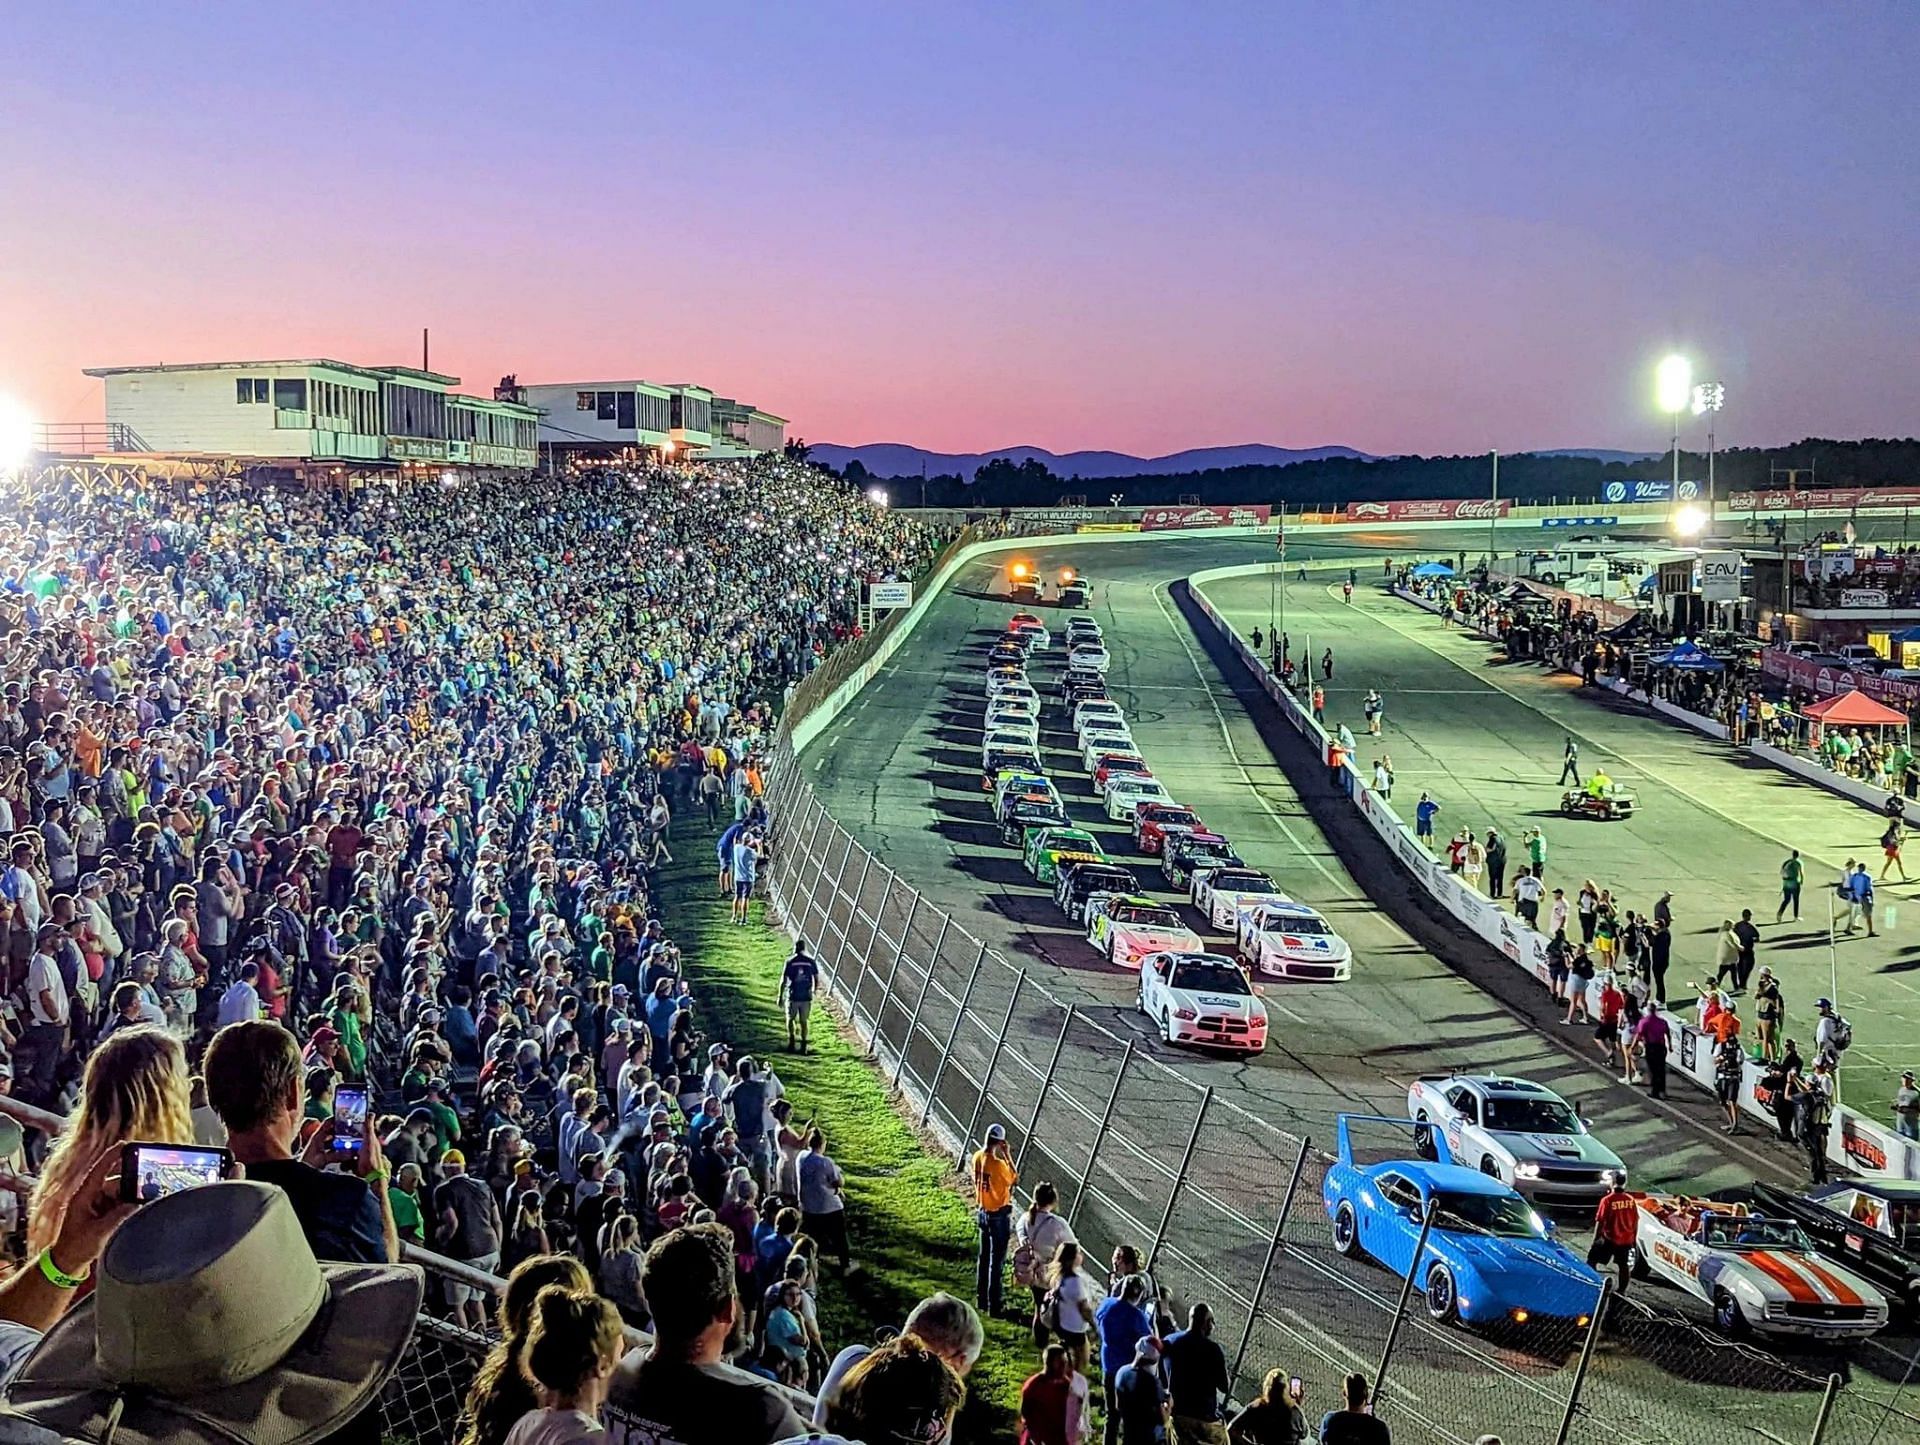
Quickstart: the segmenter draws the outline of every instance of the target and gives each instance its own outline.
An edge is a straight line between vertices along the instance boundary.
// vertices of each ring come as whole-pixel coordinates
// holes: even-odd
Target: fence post
[[[1000,1030],[995,1039],[973,1113],[966,1128],[963,1144],[972,1139],[979,1124],[990,1088],[1018,1000],[1027,980],[1027,972],[1023,969],[1017,974]]]
[[[1410,1267],[1403,1284],[1373,1384],[1373,1397],[1376,1414],[1383,1391],[1387,1368],[1392,1356],[1415,1278],[1419,1275],[1425,1249],[1431,1230],[1434,1210],[1429,1208],[1425,1213]]]
[[[1204,1120],[1211,1103],[1213,1092],[1212,1086],[1205,1086],[1195,1121],[1182,1155],[1178,1171],[1172,1185],[1167,1204],[1151,1245],[1145,1267],[1149,1276],[1153,1273],[1158,1255],[1171,1221],[1178,1196],[1183,1188]]]
[[[983,941],[962,994],[957,1003],[955,1018],[938,1059],[919,1121],[921,1128],[925,1127],[932,1111],[934,1099],[952,1053],[973,990],[986,961],[987,947]]]
[[[1100,1149],[1109,1130],[1112,1115],[1116,1107],[1119,1093],[1134,1050],[1133,1042],[1129,1040],[1125,1047],[1118,1072],[1089,1151],[1086,1164],[1077,1186],[1073,1202],[1067,1216],[1069,1226],[1074,1224]]]
[[[876,1052],[881,1020],[887,1003],[892,995],[893,986],[906,951],[908,941],[921,899],[920,895],[914,890],[907,918],[902,928],[893,960],[883,987],[882,995],[873,1012],[873,1027],[869,1036],[868,1059],[872,1059]]]
[[[1842,1385],[1842,1377],[1837,1373],[1829,1375],[1809,1445],[1822,1445],[1825,1434]]]
[[[1284,1237],[1284,1230],[1302,1174],[1310,1145],[1310,1139],[1302,1138],[1276,1220],[1272,1238],[1250,1302],[1247,1321],[1234,1360],[1229,1379],[1237,1382],[1250,1343],[1255,1320],[1261,1312],[1261,1302]]]
[[[938,951],[937,946],[934,955],[924,963],[923,982],[909,1019],[909,1023],[898,1050],[892,1084],[895,1089],[899,1089],[905,1068],[907,1052],[931,984],[931,974]],[[949,919],[944,916],[940,938],[944,939]]]
[[[1037,1094],[1033,1110],[1023,1133],[1021,1145],[1015,1160],[1016,1173],[1022,1168],[1047,1095],[1055,1075],[1072,1022],[1077,1012],[1077,1005],[1069,1004],[1064,1012],[1062,1025]]]
[[[1613,1288],[1613,1280],[1603,1277],[1601,1288],[1583,1345],[1563,1416],[1556,1437],[1555,1445],[1567,1445],[1571,1432],[1579,1399]]]

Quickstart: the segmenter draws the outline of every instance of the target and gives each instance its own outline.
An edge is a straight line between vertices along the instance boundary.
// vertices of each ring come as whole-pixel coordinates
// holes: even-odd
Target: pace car
[[[1233,851],[1227,837],[1202,829],[1169,838],[1162,852],[1160,867],[1163,876],[1170,885],[1179,888],[1189,888],[1196,867],[1237,867],[1244,861]]]
[[[1113,963],[1129,967],[1152,952],[1201,952],[1205,946],[1199,936],[1187,927],[1173,908],[1142,897],[1118,896],[1086,907],[1087,940]]]
[[[1187,834],[1204,829],[1204,824],[1192,809],[1177,803],[1142,802],[1136,805],[1133,816],[1133,833],[1136,844],[1149,856],[1159,856],[1171,841]]]
[[[1920,1182],[1862,1178],[1829,1183],[1800,1194],[1762,1181],[1753,1186],[1754,1203],[1770,1215],[1790,1217],[1805,1229],[1822,1255],[1845,1264],[1887,1295],[1891,1305],[1920,1320]]]
[[[1191,874],[1189,889],[1190,899],[1206,916],[1210,927],[1237,933],[1239,912],[1242,908],[1263,903],[1281,903],[1290,901],[1264,872],[1242,867],[1196,867]]]
[[[1163,1042],[1233,1050],[1253,1054],[1265,1050],[1268,1026],[1267,1011],[1233,961],[1219,955],[1200,952],[1159,952],[1140,959],[1137,1007],[1158,1025]]]
[[[1394,1159],[1363,1165],[1355,1161],[1350,1135],[1350,1122],[1405,1126],[1405,1121],[1342,1115],[1337,1120],[1338,1158],[1327,1170],[1322,1190],[1336,1251],[1353,1258],[1370,1257],[1419,1290],[1430,1319],[1474,1325],[1522,1324],[1549,1319],[1587,1325],[1603,1290],[1599,1274],[1557,1238],[1555,1229],[1522,1196],[1496,1179],[1446,1160]],[[1433,1216],[1424,1252],[1414,1257],[1427,1216]]]
[[[1503,1076],[1436,1074],[1419,1075],[1408,1090],[1408,1115],[1417,1121],[1416,1146],[1428,1158],[1439,1157],[1435,1134],[1443,1135],[1449,1157],[1507,1183],[1523,1194],[1545,1201],[1591,1203],[1628,1177],[1626,1166],[1614,1152],[1590,1133],[1576,1111],[1557,1094],[1531,1081]]]
[[[1060,862],[1067,859],[1079,860],[1110,861],[1100,848],[1093,834],[1082,829],[1057,827],[1042,830],[1027,837],[1023,856],[1027,871],[1040,883],[1049,885],[1054,882]]]
[[[1068,861],[1057,868],[1054,894],[1056,903],[1075,925],[1085,925],[1089,909],[1105,897],[1129,895],[1137,890],[1137,881],[1126,866],[1109,862],[1085,861]]]
[[[1733,1337],[1755,1332],[1837,1340],[1866,1337],[1885,1327],[1890,1316],[1886,1298],[1866,1280],[1840,1264],[1820,1258],[1805,1231],[1793,1219],[1763,1215],[1742,1204],[1684,1197],[1637,1195],[1640,1211],[1635,1268],[1656,1276],[1711,1304],[1716,1327]]]
[[[1342,981],[1351,978],[1351,950],[1319,912],[1301,902],[1287,901],[1242,905],[1237,913],[1236,934],[1239,953],[1255,973],[1286,978],[1316,981]]]
[[[1172,796],[1162,783],[1151,777],[1124,776],[1110,779],[1101,791],[1105,814],[1110,820],[1132,822],[1136,808],[1148,804],[1164,804],[1173,802]]]

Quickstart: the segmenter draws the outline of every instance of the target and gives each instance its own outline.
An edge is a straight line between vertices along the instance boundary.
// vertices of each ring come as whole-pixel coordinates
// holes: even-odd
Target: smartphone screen
[[[121,1198],[134,1202],[146,1202],[181,1190],[219,1181],[229,1172],[230,1152],[220,1148],[141,1143],[128,1143],[123,1149],[121,1168]]]
[[[1302,1377],[1291,1377],[1289,1384],[1289,1393],[1297,1400],[1302,1397],[1304,1390],[1304,1385]]]
[[[337,1127],[333,1148],[342,1152],[350,1152],[359,1148],[363,1139],[368,1110],[368,1092],[365,1086],[350,1084],[336,1085],[333,1115]]]

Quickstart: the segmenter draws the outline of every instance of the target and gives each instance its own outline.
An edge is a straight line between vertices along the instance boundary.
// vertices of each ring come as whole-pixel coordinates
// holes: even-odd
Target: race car
[[[1026,657],[1026,650],[1023,645],[1009,637],[1003,637],[994,643],[987,655],[986,662],[989,669],[997,667],[1015,667],[1024,668]]]
[[[1628,791],[1616,789],[1597,797],[1582,789],[1569,789],[1563,793],[1560,802],[1560,812],[1567,817],[1586,817],[1607,821],[1633,816],[1636,803],[1635,795]]]
[[[1136,807],[1149,803],[1169,803],[1173,801],[1171,795],[1164,785],[1152,777],[1121,776],[1110,778],[1102,790],[1103,805],[1107,818],[1131,823]]]
[[[1038,625],[1044,627],[1043,621],[1036,613],[1021,611],[1013,614],[1009,619],[1007,629],[1009,633],[1022,626],[1028,624]]]
[[[1142,851],[1150,856],[1159,856],[1171,840],[1203,828],[1202,822],[1193,810],[1177,803],[1143,803],[1136,805],[1133,817],[1133,832],[1135,841]]]
[[[1037,769],[1015,769],[1006,770],[994,780],[994,805],[997,818],[1003,811],[1010,797],[1042,795],[1058,801],[1057,790],[1045,774]]]
[[[1317,911],[1302,903],[1287,901],[1242,905],[1237,914],[1236,933],[1238,952],[1255,974],[1312,981],[1343,981],[1351,978],[1351,950]]]
[[[990,709],[983,722],[985,733],[1004,732],[1016,734],[1026,745],[1037,745],[1039,733],[1038,720],[1023,710],[1003,709]]]
[[[1036,618],[1016,618],[1009,626],[1007,635],[1019,641],[1026,651],[1043,651],[1051,647],[1051,635],[1045,625]]]
[[[1110,862],[1068,861],[1057,869],[1054,893],[1056,903],[1073,923],[1085,927],[1089,909],[1105,897],[1129,895],[1137,889],[1137,881],[1128,867]]]
[[[1161,852],[1160,870],[1164,879],[1175,888],[1189,888],[1195,868],[1206,866],[1227,867],[1239,866],[1244,861],[1232,850],[1231,843],[1222,835],[1202,829],[1170,836]]]
[[[1011,803],[1000,815],[1000,835],[1003,843],[1024,848],[1024,842],[1031,829],[1066,826],[1067,818],[1063,807],[1057,799],[1034,796],[1014,797]]]
[[[1337,1121],[1338,1160],[1326,1171],[1322,1190],[1335,1250],[1351,1258],[1371,1257],[1417,1289],[1432,1320],[1486,1326],[1556,1320],[1588,1325],[1603,1290],[1599,1274],[1557,1238],[1552,1223],[1542,1219],[1525,1198],[1496,1179],[1445,1160],[1393,1159],[1366,1165],[1356,1163],[1350,1137],[1351,1122],[1406,1127],[1404,1121],[1341,1114]],[[1415,1259],[1422,1226],[1432,1216],[1424,1251]]]
[[[1268,1026],[1267,1011],[1232,960],[1203,952],[1158,952],[1140,959],[1137,1007],[1158,1024],[1162,1040],[1170,1045],[1189,1044],[1255,1054],[1265,1051]]]
[[[1646,1194],[1636,1196],[1640,1211],[1635,1257],[1635,1271],[1650,1273],[1711,1304],[1715,1326],[1735,1338],[1753,1332],[1799,1336],[1829,1341],[1867,1337],[1885,1326],[1890,1315],[1886,1298],[1865,1279],[1841,1265],[1820,1258],[1805,1231],[1792,1219],[1762,1215],[1739,1203]]]
[[[1021,769],[1036,771],[1041,767],[1038,750],[1030,744],[1021,743],[1012,745],[995,747],[985,753],[982,763],[981,789],[986,792],[994,788],[998,775],[1006,770]]]
[[[1130,749],[1117,749],[1101,754],[1094,762],[1091,773],[1096,790],[1103,789],[1115,775],[1125,774],[1147,777],[1152,776],[1143,756]]]
[[[1072,708],[1072,722],[1077,737],[1083,733],[1098,719],[1120,726],[1125,726],[1124,714],[1120,706],[1109,698],[1102,697],[1077,700]]]
[[[1275,886],[1270,877],[1260,871],[1241,867],[1198,867],[1193,870],[1189,887],[1190,900],[1206,916],[1209,926],[1237,934],[1239,913],[1243,907],[1264,903],[1281,903],[1292,901]]]
[[[990,700],[1002,691],[1028,683],[1024,667],[1010,662],[992,665],[986,673],[984,689],[986,695]]]
[[[1081,700],[1089,698],[1107,698],[1109,694],[1104,679],[1100,674],[1088,671],[1069,671],[1061,676],[1060,693],[1066,705],[1071,707]]]
[[[1892,1308],[1903,1308],[1910,1319],[1920,1319],[1920,1182],[1862,1178],[1824,1184],[1800,1194],[1762,1181],[1752,1187],[1753,1204],[1771,1216],[1791,1218],[1806,1231],[1823,1257],[1840,1261],[1885,1293]]]
[[[1096,641],[1076,645],[1069,655],[1069,666],[1076,668],[1106,674],[1111,664],[1111,658],[1103,643]]]
[[[1082,829],[1054,827],[1028,836],[1023,853],[1023,859],[1028,872],[1037,882],[1050,885],[1054,882],[1059,864],[1065,860],[1111,862],[1100,848],[1093,834]]]
[[[1130,731],[1127,727],[1103,722],[1098,726],[1087,729],[1080,738],[1083,765],[1090,773],[1101,755],[1115,751],[1138,752]]]
[[[1075,617],[1068,622],[1064,632],[1065,642],[1069,649],[1075,646],[1102,641],[1102,630],[1098,622],[1090,617]]]
[[[1444,1135],[1449,1156],[1542,1201],[1592,1203],[1613,1186],[1625,1184],[1629,1173],[1619,1156],[1590,1133],[1576,1111],[1554,1092],[1528,1080],[1494,1075],[1435,1074],[1420,1075],[1408,1088],[1408,1114],[1422,1126],[1416,1132],[1416,1148],[1429,1159],[1438,1157],[1435,1134]]]
[[[1113,963],[1130,967],[1147,954],[1158,952],[1201,952],[1205,946],[1200,938],[1184,925],[1177,911],[1144,897],[1122,896],[1107,899],[1086,909],[1087,940]]]
[[[1039,705],[1038,693],[1027,680],[1022,679],[1002,682],[998,687],[990,691],[989,697],[996,702],[1024,703],[1037,713]]]
[[[1007,723],[991,724],[983,735],[981,748],[983,763],[988,755],[997,751],[1036,750],[1037,728],[1017,726]]]

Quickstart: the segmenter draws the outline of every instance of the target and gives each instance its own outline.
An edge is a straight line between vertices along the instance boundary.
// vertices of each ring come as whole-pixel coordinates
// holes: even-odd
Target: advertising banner
[[[869,605],[876,609],[890,609],[910,607],[913,601],[913,582],[873,582],[869,588]]]
[[[1738,600],[1742,595],[1742,558],[1739,553],[1726,551],[1700,553],[1698,563],[1702,598],[1708,602],[1728,602]]]
[[[1267,504],[1236,505],[1226,506],[1188,506],[1148,507],[1144,509],[1140,526],[1141,531],[1175,530],[1264,525],[1270,521],[1271,507]]]
[[[1541,524],[1543,528],[1588,528],[1612,526],[1619,522],[1618,515],[1601,515],[1543,518]]]
[[[1820,665],[1774,648],[1763,651],[1762,672],[1813,692],[1818,697],[1826,697],[1856,689],[1869,697],[1892,706],[1913,706],[1920,703],[1920,683],[1883,677],[1867,672]]]
[[[1843,589],[1841,593],[1841,607],[1846,608],[1871,608],[1884,609],[1889,606],[1889,595],[1884,589],[1858,588],[1856,589]]]
[[[1607,483],[1604,488],[1604,498],[1608,503],[1693,500],[1701,494],[1700,484],[1693,480],[1682,480],[1676,485],[1672,478],[1655,480],[1616,481]]]
[[[1489,498],[1427,499],[1351,502],[1346,505],[1347,521],[1483,521],[1510,515],[1512,503],[1506,500],[1495,502]]]
[[[1770,489],[1732,493],[1727,500],[1729,509],[1735,512],[1802,510],[1855,510],[1920,508],[1920,488],[1822,488],[1818,489]]]

